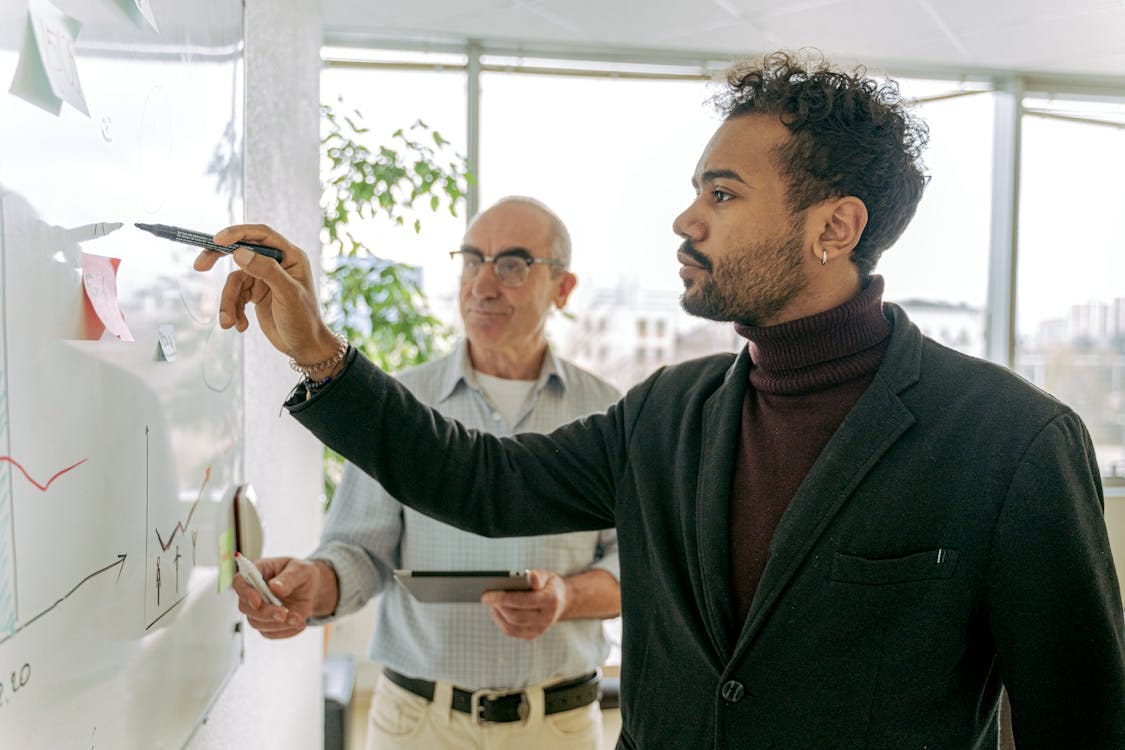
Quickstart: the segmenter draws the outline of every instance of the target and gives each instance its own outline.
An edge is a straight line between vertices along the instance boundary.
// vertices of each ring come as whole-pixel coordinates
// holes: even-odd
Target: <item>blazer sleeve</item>
[[[1069,410],[1051,420],[1031,442],[1015,472],[996,525],[989,558],[986,612],[995,646],[1001,678],[1008,691],[1016,745],[1019,749],[1068,747],[1125,748],[1125,639],[1121,598],[1104,519],[1104,501],[1092,441],[1079,417]]]
[[[318,438],[380,483],[387,493],[408,506],[455,527],[488,537],[518,536],[599,530],[615,526],[614,505],[616,482],[626,453],[621,404],[560,427],[549,435],[525,432],[507,439],[467,428],[417,400],[408,389],[361,355],[351,361],[344,375],[323,391],[306,400],[295,398],[285,404],[292,415]]]

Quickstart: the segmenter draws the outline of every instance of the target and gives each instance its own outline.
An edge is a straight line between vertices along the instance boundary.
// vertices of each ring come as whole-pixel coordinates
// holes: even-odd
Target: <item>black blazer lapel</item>
[[[697,582],[705,609],[705,619],[709,636],[721,663],[728,662],[736,633],[732,632],[733,612],[731,593],[729,542],[728,536],[729,504],[735,452],[737,447],[743,405],[749,377],[749,355],[744,347],[728,371],[721,388],[714,393],[704,406],[701,437],[702,445],[696,508],[696,519],[699,565],[703,580]]]

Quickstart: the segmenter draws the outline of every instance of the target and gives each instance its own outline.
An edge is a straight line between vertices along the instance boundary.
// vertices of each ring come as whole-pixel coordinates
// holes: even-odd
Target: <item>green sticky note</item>
[[[234,535],[233,528],[229,528],[220,535],[219,544],[219,570],[218,587],[219,593],[232,586],[234,571],[234,561],[233,552]]]

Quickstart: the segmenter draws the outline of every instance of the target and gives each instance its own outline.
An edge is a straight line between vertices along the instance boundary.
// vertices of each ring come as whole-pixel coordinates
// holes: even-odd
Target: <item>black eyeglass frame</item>
[[[553,258],[536,258],[523,248],[516,248],[505,250],[493,256],[487,256],[477,250],[470,248],[463,248],[449,252],[450,259],[456,260],[460,255],[463,263],[467,257],[475,259],[480,263],[470,274],[466,275],[467,265],[463,266],[461,277],[462,282],[470,281],[479,273],[485,263],[492,263],[498,280],[502,285],[511,288],[517,288],[523,285],[529,277],[531,268],[537,264],[563,268],[565,264],[561,260]],[[500,260],[515,259],[523,261],[526,265],[515,279],[514,284],[509,274],[502,273],[497,265]]]

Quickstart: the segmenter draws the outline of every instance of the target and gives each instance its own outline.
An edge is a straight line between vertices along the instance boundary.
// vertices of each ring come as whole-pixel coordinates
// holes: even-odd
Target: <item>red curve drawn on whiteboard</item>
[[[45,492],[54,481],[57,478],[89,460],[83,459],[55,473],[45,484],[41,484],[31,477],[23,466],[9,456],[0,456],[0,461],[7,462],[19,469],[26,479],[41,491]]]

